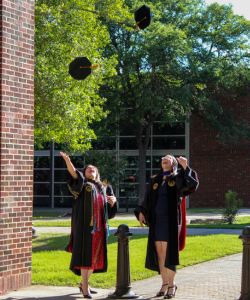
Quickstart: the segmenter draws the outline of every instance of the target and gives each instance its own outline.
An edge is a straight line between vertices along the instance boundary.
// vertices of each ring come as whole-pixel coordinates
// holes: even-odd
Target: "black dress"
[[[146,258],[145,267],[151,270],[160,271],[159,268],[157,254],[155,244],[156,239],[155,234],[155,229],[159,231],[155,221],[159,218],[156,215],[156,209],[157,203],[167,204],[168,244],[165,263],[165,267],[175,270],[175,266],[179,264],[179,235],[178,231],[181,210],[180,209],[182,198],[194,192],[198,188],[199,182],[196,172],[188,166],[185,170],[182,168],[178,169],[177,175],[168,176],[166,180],[166,194],[167,192],[166,202],[158,202],[162,187],[163,175],[162,173],[152,177],[147,189],[144,201],[138,205],[138,206],[135,210],[135,214],[138,220],[140,212],[145,216],[146,223],[149,227],[147,251]]]
[[[156,220],[155,223],[155,241],[168,241],[169,237],[169,233],[168,216],[167,194],[166,181],[163,181],[162,185],[159,188],[159,190],[156,204],[155,209]]]

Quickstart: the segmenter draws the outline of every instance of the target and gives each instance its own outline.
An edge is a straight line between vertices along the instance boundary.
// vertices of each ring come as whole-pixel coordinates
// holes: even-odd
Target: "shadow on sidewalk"
[[[72,294],[56,296],[40,297],[24,297],[26,298],[18,297],[9,297],[4,300],[35,300],[39,299],[44,300],[74,300],[81,299],[84,297],[78,294],[80,293],[75,293],[77,294]]]
[[[83,296],[78,294],[69,294],[67,295],[56,296],[44,297],[39,297],[29,298],[31,297],[26,298],[22,298],[18,297],[19,298],[14,297],[10,297],[5,299],[6,300],[38,300],[36,299],[45,300],[78,300],[83,299]],[[111,299],[107,297],[97,298],[93,298],[93,300],[109,300]],[[149,300],[155,298],[153,297],[151,298],[141,298],[139,299],[145,300]]]

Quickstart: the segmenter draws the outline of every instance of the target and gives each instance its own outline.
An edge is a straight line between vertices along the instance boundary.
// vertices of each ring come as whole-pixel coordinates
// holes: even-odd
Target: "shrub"
[[[225,207],[223,211],[223,218],[226,223],[231,224],[234,222],[239,209],[240,208],[242,204],[242,200],[238,198],[238,193],[231,190],[228,190],[225,194]]]

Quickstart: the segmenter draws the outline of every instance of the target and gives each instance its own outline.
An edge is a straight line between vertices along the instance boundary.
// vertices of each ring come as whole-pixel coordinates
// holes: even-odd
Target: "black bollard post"
[[[117,265],[117,272],[116,289],[114,293],[109,295],[108,298],[118,299],[120,298],[125,299],[129,299],[140,298],[141,300],[141,296],[137,295],[131,290],[130,279],[130,271],[129,248],[129,237],[133,234],[129,232],[129,228],[126,224],[122,224],[120,225],[119,225],[116,233],[115,234],[118,238],[118,242]]]
[[[239,299],[240,300],[249,300],[250,298],[250,226],[247,226],[243,228],[242,234],[239,238],[243,239],[243,249],[242,268],[241,289],[241,295]]]

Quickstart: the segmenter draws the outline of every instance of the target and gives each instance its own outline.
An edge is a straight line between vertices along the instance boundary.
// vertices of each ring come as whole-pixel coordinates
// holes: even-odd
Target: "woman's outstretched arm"
[[[66,164],[68,172],[69,172],[71,176],[75,179],[79,178],[78,177],[76,170],[73,164],[70,159],[70,158],[66,153],[62,152],[60,152],[60,154],[64,160]]]

